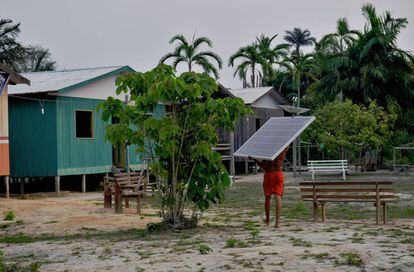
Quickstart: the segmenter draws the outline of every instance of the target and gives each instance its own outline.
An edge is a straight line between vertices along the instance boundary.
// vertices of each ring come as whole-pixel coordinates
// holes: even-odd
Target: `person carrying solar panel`
[[[251,159],[255,160],[256,162],[264,171],[263,187],[265,198],[265,214],[266,218],[265,221],[266,225],[270,225],[270,208],[271,196],[274,194],[276,198],[276,220],[275,227],[278,228],[280,227],[280,217],[282,206],[282,201],[281,199],[283,195],[284,185],[284,176],[282,166],[287,152],[289,148],[288,146],[274,161],[259,161],[253,158],[249,157]]]

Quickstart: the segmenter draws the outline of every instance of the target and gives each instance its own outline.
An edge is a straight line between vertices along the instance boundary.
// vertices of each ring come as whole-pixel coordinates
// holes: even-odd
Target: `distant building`
[[[233,157],[233,152],[236,150],[245,142],[271,117],[279,117],[284,116],[284,111],[280,105],[288,104],[287,102],[274,87],[262,87],[238,89],[228,89],[220,85],[220,93],[224,96],[237,97],[242,99],[246,105],[252,109],[253,113],[242,117],[237,122],[234,134],[223,130],[219,130],[220,143],[217,150],[224,154],[224,160],[230,160],[230,172],[233,176],[235,173],[235,164],[238,164],[240,169],[241,164],[244,164],[244,171],[248,172],[248,162],[246,159],[236,158]],[[225,150],[226,146],[228,150]]]
[[[6,197],[9,197],[9,177],[10,173],[9,152],[9,146],[8,107],[8,85],[25,84],[30,84],[29,80],[18,74],[14,72],[8,67],[0,63],[0,177],[5,177]]]
[[[85,179],[87,174],[98,174],[110,172],[112,165],[125,167],[125,149],[112,147],[105,137],[107,123],[102,120],[101,112],[97,110],[98,104],[111,96],[126,100],[126,94],[117,95],[115,81],[118,75],[135,71],[128,66],[117,66],[74,70],[43,72],[25,73],[24,76],[31,80],[31,86],[15,86],[9,91],[10,141],[11,173],[12,178],[49,177],[55,177],[56,190],[59,194],[60,186],[60,176],[77,175],[82,175],[82,190],[85,191]],[[130,167],[136,169],[144,167],[140,154],[136,153],[134,149],[130,147]]]

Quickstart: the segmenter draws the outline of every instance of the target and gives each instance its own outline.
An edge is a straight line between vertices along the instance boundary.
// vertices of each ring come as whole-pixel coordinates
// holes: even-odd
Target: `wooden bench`
[[[312,180],[315,180],[315,173],[318,172],[342,172],[343,181],[344,180],[346,180],[346,172],[348,171],[348,167],[347,160],[309,160],[308,163],[308,171],[312,173]]]
[[[114,195],[114,199],[115,205],[114,209],[115,213],[122,213],[122,200],[125,200],[125,207],[129,208],[129,198],[135,198],[137,202],[137,213],[140,214],[141,212],[141,199],[143,195],[144,176],[143,176],[142,172],[134,172],[130,173],[120,173],[116,174],[112,177],[104,177],[104,208],[111,208],[112,204],[112,195]]]
[[[325,206],[327,202],[372,202],[376,207],[376,223],[379,224],[380,220],[380,207],[383,206],[383,222],[386,223],[387,211],[387,203],[394,201],[394,196],[393,181],[352,181],[344,182],[340,181],[336,182],[315,182],[301,182],[300,184],[301,196],[303,201],[308,201],[313,203],[313,221],[316,222],[317,218],[318,207],[320,204],[322,211],[322,221],[326,221],[326,213]]]

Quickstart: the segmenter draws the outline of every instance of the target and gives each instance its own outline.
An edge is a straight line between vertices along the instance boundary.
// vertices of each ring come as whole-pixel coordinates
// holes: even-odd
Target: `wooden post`
[[[245,159],[245,174],[248,174],[249,173],[248,168],[248,159]]]
[[[297,140],[296,138],[293,142],[293,148],[292,146],[293,156],[293,176],[296,177],[297,175]]]
[[[141,195],[138,194],[137,197],[137,214],[141,214]]]
[[[317,222],[317,212],[318,206],[316,194],[316,187],[317,186],[313,185],[313,221],[316,222]]]
[[[86,175],[84,175],[86,174],[82,175],[82,192],[85,193],[86,193]]]
[[[235,172],[235,166],[234,149],[234,132],[231,132],[229,133],[231,149],[230,152],[230,167],[229,165],[230,174],[233,178],[234,180]]]
[[[393,171],[397,170],[396,169],[396,150],[394,146],[393,151]]]
[[[322,213],[322,222],[325,222],[326,216],[325,202],[323,202],[321,203]]]
[[[10,198],[10,193],[9,180],[9,176],[5,176],[5,182],[6,194],[6,198]]]
[[[60,176],[56,176],[55,179],[55,189],[56,195],[60,196],[61,195],[60,188]]]
[[[386,224],[387,218],[387,209],[386,202],[383,202],[383,223]]]
[[[117,214],[121,214],[122,212],[122,200],[121,189],[118,182],[116,180],[115,182],[115,205],[114,212]]]
[[[379,225],[380,219],[380,200],[379,189],[379,185],[377,181],[376,186],[376,224]]]
[[[107,173],[104,177],[104,208],[111,208],[112,206],[112,195],[111,188],[109,186],[108,174]]]

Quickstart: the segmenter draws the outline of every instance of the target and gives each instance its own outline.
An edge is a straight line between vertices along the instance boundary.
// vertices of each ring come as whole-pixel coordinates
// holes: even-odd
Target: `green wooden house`
[[[11,178],[55,177],[55,185],[58,194],[60,190],[60,176],[82,175],[82,190],[85,191],[86,175],[92,174],[109,173],[113,164],[122,167],[125,162],[125,151],[113,148],[109,141],[105,140],[106,124],[101,118],[101,114],[97,109],[98,104],[110,96],[125,100],[125,94],[116,95],[115,81],[117,76],[123,73],[133,72],[134,70],[128,66],[120,66],[116,67],[107,67],[45,72],[23,73],[22,75],[31,81],[31,86],[11,86],[9,92],[10,163],[10,174]],[[141,169],[145,167],[140,155],[130,148],[130,167],[134,169]],[[163,111],[163,107],[159,106],[158,111]]]

